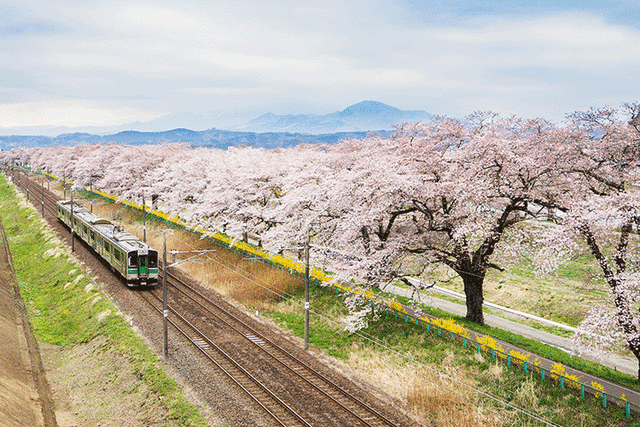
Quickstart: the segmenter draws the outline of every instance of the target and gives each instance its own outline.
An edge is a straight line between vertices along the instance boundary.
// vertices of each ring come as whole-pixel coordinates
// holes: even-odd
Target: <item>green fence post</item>
[[[418,325],[419,325],[419,320],[417,317],[415,320],[415,324]]]
[[[481,344],[479,343],[477,343],[477,352],[480,353],[481,348]]]
[[[564,377],[561,376],[560,379],[560,384],[561,390],[564,389]]]
[[[428,322],[426,325],[427,332],[431,331],[430,330],[430,325]]]
[[[607,400],[606,396],[607,396],[604,392],[602,395],[602,405],[605,410],[607,406]]]
[[[626,418],[629,419],[630,419],[630,403],[628,402],[626,402]]]
[[[495,360],[495,351],[496,350],[492,349],[492,359]]]
[[[511,357],[509,354],[507,357],[507,368],[510,369],[511,365]]]
[[[395,318],[397,321],[398,315],[398,311],[394,309],[395,314]]]
[[[465,337],[463,337],[463,348],[466,348],[467,344],[467,338]]]
[[[541,370],[541,378],[543,382],[545,378],[545,371],[542,367]]]
[[[581,397],[584,401],[585,398],[584,386],[582,383],[581,385],[581,392],[580,390]]]
[[[408,315],[409,314],[405,313],[405,324],[409,323],[408,322]]]
[[[438,327],[438,336],[441,336],[441,329],[442,328]]]
[[[454,341],[454,336],[453,332],[450,332],[450,337],[451,341]]]
[[[527,362],[524,362],[524,372],[527,373]]]

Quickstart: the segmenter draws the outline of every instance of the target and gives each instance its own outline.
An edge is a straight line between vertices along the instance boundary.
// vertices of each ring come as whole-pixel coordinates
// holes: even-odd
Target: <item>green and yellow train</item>
[[[57,218],[70,228],[81,239],[121,277],[128,287],[154,285],[158,280],[158,252],[154,249],[120,227],[115,225],[91,212],[82,206],[67,200],[57,202]]]

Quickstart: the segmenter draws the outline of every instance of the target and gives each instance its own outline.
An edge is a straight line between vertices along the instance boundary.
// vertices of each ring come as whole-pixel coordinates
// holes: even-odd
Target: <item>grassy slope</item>
[[[163,401],[165,409],[174,423],[185,426],[203,426],[207,424],[197,410],[185,400],[177,383],[164,373],[158,359],[132,330],[110,301],[104,298],[82,271],[77,262],[61,248],[59,240],[48,230],[34,210],[23,202],[19,202],[12,186],[7,183],[4,175],[0,175],[0,215],[10,242],[10,247],[21,290],[32,326],[39,341],[65,347],[88,343],[97,338],[105,341],[104,349],[114,350],[124,356],[137,377],[141,379],[157,398]],[[119,414],[113,414],[115,420]]]
[[[623,409],[615,407],[603,411],[600,401],[589,399],[583,401],[575,390],[562,390],[552,381],[541,381],[536,374],[524,374],[521,369],[508,370],[505,365],[492,361],[490,357],[478,355],[475,350],[451,343],[447,337],[439,337],[435,331],[427,333],[424,328],[387,318],[374,321],[363,334],[393,351],[388,351],[364,338],[344,332],[334,325],[318,317],[312,317],[309,342],[361,371],[367,371],[371,378],[385,379],[377,385],[411,405],[415,411],[443,426],[486,425],[542,425],[530,418],[494,402],[467,388],[460,386],[433,373],[432,369],[445,373],[484,393],[489,394],[559,425],[568,426],[640,426],[637,419],[626,420]],[[290,300],[275,304],[266,314],[298,336],[303,336],[304,318],[301,310],[292,310]],[[313,289],[311,296],[313,310],[333,319],[345,314],[344,306],[333,294],[321,289]],[[475,409],[485,417],[465,419]],[[296,297],[299,305],[304,299],[300,292]],[[394,386],[391,378],[399,378],[399,385]],[[398,353],[409,357],[399,357]]]

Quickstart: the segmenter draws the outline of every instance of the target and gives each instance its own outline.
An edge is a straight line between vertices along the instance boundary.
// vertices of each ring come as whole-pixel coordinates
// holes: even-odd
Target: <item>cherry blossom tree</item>
[[[569,116],[571,123],[565,130],[563,140],[563,153],[567,175],[571,180],[571,191],[566,193],[563,200],[566,215],[561,221],[568,231],[573,231],[581,237],[595,259],[610,290],[609,304],[594,308],[584,321],[575,339],[579,351],[594,347],[600,350],[614,347],[623,340],[639,362],[638,378],[640,379],[640,315],[638,311],[640,300],[640,261],[639,256],[640,208],[640,130],[636,122],[640,105],[627,105],[626,121],[620,117],[623,112],[610,108],[592,109],[585,112],[577,112]]]
[[[351,141],[339,149],[351,154],[351,164],[344,168],[330,203],[340,216],[339,225],[324,239],[359,256],[361,262],[352,262],[351,271],[373,285],[390,279],[431,272],[431,280],[437,280],[435,265],[443,265],[463,280],[467,304],[467,319],[483,324],[483,284],[487,271],[492,268],[502,269],[495,261],[495,253],[507,231],[524,221],[547,214],[547,209],[553,206],[554,188],[551,184],[557,176],[557,170],[546,146],[552,125],[542,120],[501,119],[491,113],[476,113],[464,121],[441,118],[429,123],[406,124],[390,139],[370,138],[360,141]]]

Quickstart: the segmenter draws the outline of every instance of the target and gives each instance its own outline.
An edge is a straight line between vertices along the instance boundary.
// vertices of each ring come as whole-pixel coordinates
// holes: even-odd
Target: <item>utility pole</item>
[[[304,280],[305,286],[305,293],[304,314],[305,318],[304,331],[304,350],[309,350],[309,311],[310,307],[309,298],[309,288],[310,276],[309,255],[311,246],[310,243],[310,230],[308,228],[304,246],[303,247],[281,248],[277,253],[282,253],[286,250],[296,250],[300,258],[300,252],[302,249],[304,254],[305,270]]]
[[[143,218],[143,242],[146,243],[146,208],[145,201],[144,192],[142,192],[142,198]]]
[[[304,351],[309,349],[309,288],[309,257],[310,235],[308,231],[307,233],[304,250],[305,264],[305,302],[304,306],[305,310],[305,316],[304,339]]]
[[[66,200],[66,171],[67,170],[63,171],[63,200]]]
[[[74,216],[73,195],[73,191],[71,188],[70,192],[71,198],[70,210],[71,214],[71,222],[70,226],[71,230],[71,248],[73,253],[74,251]]]
[[[170,251],[174,256],[178,253],[195,253],[195,255],[179,262],[175,262],[169,265],[167,263],[166,236],[166,232],[173,231],[169,229],[163,229],[163,278],[162,282],[163,292],[163,356],[165,363],[168,357],[168,315],[167,292],[167,277],[169,268],[176,265],[190,260],[204,254],[211,252],[215,252],[215,250],[205,250],[183,251]]]
[[[42,173],[41,176],[41,185],[42,189],[41,198],[41,208],[43,219],[44,217],[44,173]]]
[[[165,362],[168,357],[168,319],[167,296],[167,279],[168,267],[166,259],[166,232],[171,230],[162,230],[163,234],[163,279],[162,283],[163,289],[163,355]]]

